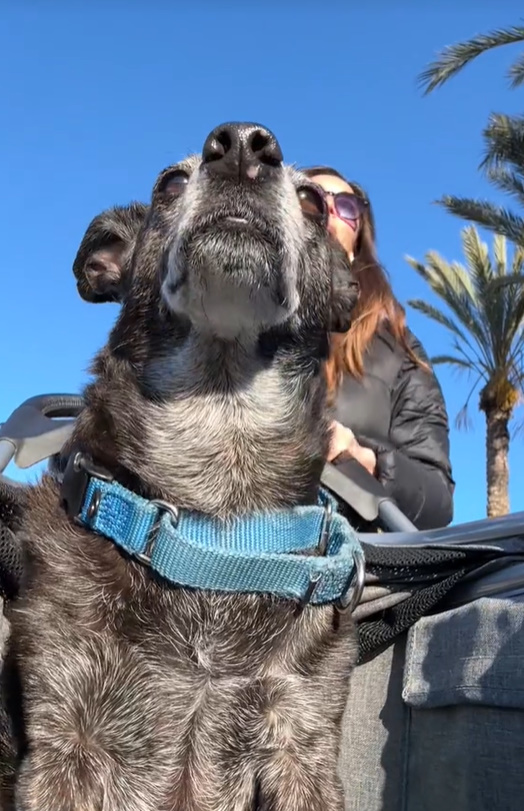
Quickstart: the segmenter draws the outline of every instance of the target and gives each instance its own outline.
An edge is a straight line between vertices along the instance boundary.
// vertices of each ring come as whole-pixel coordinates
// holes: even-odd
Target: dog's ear
[[[344,333],[348,331],[351,325],[353,311],[359,297],[360,288],[352,269],[352,265],[347,253],[337,242],[332,248],[332,265],[333,269],[332,278],[332,301],[329,331],[335,333]]]
[[[137,237],[147,215],[149,207],[140,203],[132,203],[127,206],[111,208],[94,218],[86,230],[73,264],[73,271],[77,281],[77,288],[82,298],[90,302],[96,303],[121,301],[126,274],[129,269]]]

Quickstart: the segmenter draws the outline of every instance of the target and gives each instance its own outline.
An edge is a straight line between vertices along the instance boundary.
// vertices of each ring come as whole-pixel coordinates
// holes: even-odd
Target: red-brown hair
[[[360,286],[360,296],[354,311],[352,325],[345,335],[332,335],[330,356],[326,364],[326,375],[331,398],[334,399],[344,373],[348,372],[356,378],[361,379],[364,371],[364,356],[372,339],[381,326],[385,326],[415,362],[426,367],[424,363],[417,358],[408,343],[405,311],[394,295],[385,270],[379,262],[376,253],[375,223],[372,208],[368,198],[361,186],[353,181],[349,181],[335,169],[325,166],[317,166],[300,170],[310,178],[321,175],[331,175],[339,178],[350,185],[354,193],[366,201],[365,211],[361,218],[360,226],[354,249],[354,260],[351,268]]]

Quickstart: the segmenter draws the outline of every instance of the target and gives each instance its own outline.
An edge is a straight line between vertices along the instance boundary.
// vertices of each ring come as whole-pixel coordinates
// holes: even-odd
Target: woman
[[[441,527],[451,522],[454,484],[451,474],[448,420],[441,389],[422,347],[406,327],[404,310],[395,298],[385,274],[376,257],[374,220],[370,204],[361,188],[330,167],[318,166],[304,171],[323,191],[328,210],[328,229],[347,252],[360,285],[361,292],[352,327],[345,336],[333,336],[331,352],[326,371],[336,417],[329,460],[335,462],[353,456],[382,483],[387,493],[420,530]]]

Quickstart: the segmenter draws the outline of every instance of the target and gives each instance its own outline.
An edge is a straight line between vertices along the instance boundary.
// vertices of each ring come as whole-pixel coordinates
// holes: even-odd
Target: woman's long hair
[[[300,170],[310,178],[322,175],[331,175],[339,178],[350,185],[354,193],[366,201],[365,210],[361,218],[359,231],[355,245],[352,270],[360,285],[360,296],[354,311],[352,324],[348,332],[342,335],[332,335],[330,356],[326,365],[326,375],[331,399],[334,399],[344,372],[348,372],[358,379],[362,378],[364,370],[364,356],[372,339],[381,326],[386,326],[394,338],[415,362],[426,367],[416,356],[408,343],[405,311],[394,295],[386,273],[378,261],[375,244],[375,226],[373,212],[368,198],[360,185],[352,181],[348,181],[335,169],[323,165]]]

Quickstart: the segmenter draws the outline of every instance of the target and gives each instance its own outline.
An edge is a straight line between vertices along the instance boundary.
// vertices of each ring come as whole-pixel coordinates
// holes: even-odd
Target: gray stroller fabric
[[[521,682],[524,669],[524,602],[512,599],[488,598],[422,618],[383,653],[356,668],[350,680],[350,690],[343,723],[339,768],[346,795],[345,811],[518,811],[523,808],[524,784],[524,690]]]

